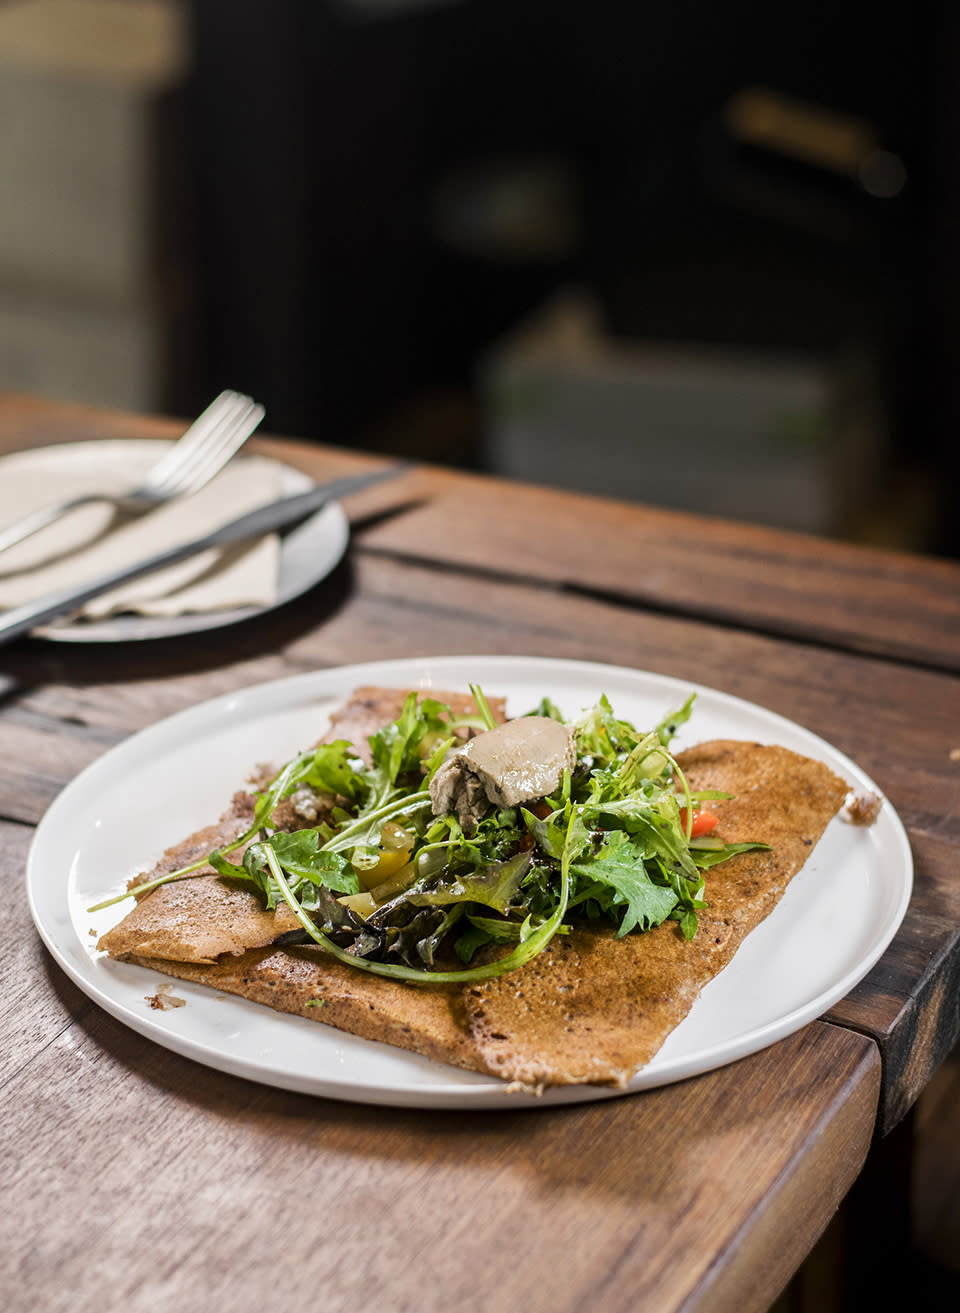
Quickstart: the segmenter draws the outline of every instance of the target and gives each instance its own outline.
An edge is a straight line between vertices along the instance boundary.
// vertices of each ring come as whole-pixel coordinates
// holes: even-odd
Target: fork
[[[137,517],[176,498],[196,492],[211,480],[243,444],[264,417],[264,408],[247,396],[231,391],[224,391],[211,403],[178,440],[151,468],[141,483],[121,494],[91,493],[38,509],[0,532],[0,552],[14,545],[78,507],[97,502],[107,502],[126,516]]]

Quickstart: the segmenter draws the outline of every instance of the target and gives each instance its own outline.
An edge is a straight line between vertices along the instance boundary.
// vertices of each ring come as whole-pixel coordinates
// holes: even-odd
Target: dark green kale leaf
[[[463,914],[463,905],[458,904],[448,908],[432,907],[420,909],[404,924],[388,935],[388,953],[398,956],[410,966],[433,968],[440,944]]]
[[[505,914],[515,900],[531,863],[531,852],[521,852],[506,860],[444,878],[434,878],[416,885],[402,897],[413,906],[442,906],[454,903],[479,904]]]

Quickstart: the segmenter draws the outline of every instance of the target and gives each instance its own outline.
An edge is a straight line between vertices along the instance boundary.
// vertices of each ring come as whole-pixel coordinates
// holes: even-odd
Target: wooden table
[[[959,1035],[960,972],[960,566],[424,467],[346,502],[355,535],[348,558],[322,587],[270,617],[189,641],[92,648],[27,640],[0,650],[0,873],[7,896],[0,938],[3,1139],[0,1304],[14,1310],[270,1308],[285,1300],[327,1310],[489,1310],[765,1310],[789,1281],[864,1168],[875,1160]],[[916,862],[916,893],[896,940],[869,976],[825,1017],[754,1057],[680,1085],[601,1103],[509,1113],[393,1111],[294,1095],[224,1075],[161,1049],[117,1023],[68,982],[36,940],[22,893],[22,871],[33,828],[64,784],[112,745],[164,716],[225,691],[304,670],[390,656],[481,651],[586,658],[666,673],[735,693],[799,721],[850,755],[874,777],[906,823]],[[176,434],[180,425],[21,397],[0,397],[0,451],[78,439]],[[321,478],[378,463],[374,456],[263,437],[253,444]],[[482,539],[463,531],[467,517],[496,527]]]

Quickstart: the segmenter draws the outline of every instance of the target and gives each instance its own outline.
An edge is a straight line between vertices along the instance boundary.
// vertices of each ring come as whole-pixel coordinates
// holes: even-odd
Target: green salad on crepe
[[[691,715],[694,697],[647,732],[616,716],[606,696],[571,722],[546,698],[528,716],[564,725],[569,746],[544,791],[529,797],[477,766],[484,748],[497,760],[502,726],[496,726],[480,688],[471,687],[481,717],[456,717],[443,702],[409,693],[398,718],[369,737],[369,762],[341,738],[295,755],[258,793],[252,823],[229,846],[127,892],[137,895],[208,868],[257,892],[269,910],[287,903],[300,926],[279,937],[278,945],[315,942],[335,957],[360,970],[411,982],[466,982],[498,976],[522,965],[575,925],[609,926],[620,936],[640,933],[671,919],[689,940],[696,934],[706,869],[762,842],[725,844],[710,833],[716,820],[704,805],[731,794],[690,790],[669,746],[677,730]],[[276,814],[283,802],[304,794],[322,801],[315,823],[290,829],[288,808],[281,825]],[[473,803],[437,806],[449,794],[437,786],[453,765],[463,771]]]

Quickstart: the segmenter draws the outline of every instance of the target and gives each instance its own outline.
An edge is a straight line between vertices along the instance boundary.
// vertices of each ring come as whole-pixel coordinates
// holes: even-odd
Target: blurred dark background
[[[584,487],[942,554],[960,555],[960,520],[953,508],[958,397],[958,10],[944,0],[885,11],[873,4],[591,0],[196,0],[172,5],[145,0],[154,20],[176,21],[169,71],[126,91],[141,117],[143,218],[152,349],[139,393],[93,398],[189,414],[222,385],[250,391],[266,404],[270,430]],[[0,384],[77,392],[82,380],[43,376],[39,352]],[[0,94],[3,74],[5,5],[0,4]],[[29,76],[21,45],[14,75]]]

